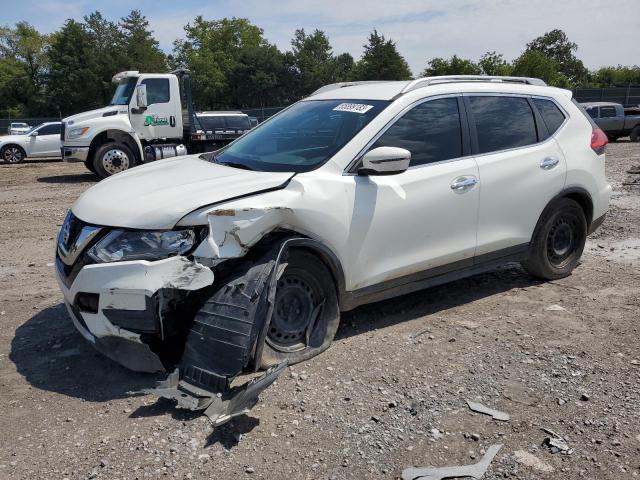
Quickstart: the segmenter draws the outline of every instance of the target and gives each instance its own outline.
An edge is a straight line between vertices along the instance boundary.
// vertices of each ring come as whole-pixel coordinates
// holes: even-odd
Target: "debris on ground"
[[[545,311],[565,311],[567,310],[563,307],[557,304],[553,304],[545,308]]]
[[[519,450],[515,452],[514,451],[513,455],[517,463],[531,468],[538,471],[548,473],[553,472],[554,468],[550,465],[544,462],[537,457],[530,453],[523,450]]]
[[[408,468],[402,471],[402,480],[442,480],[468,477],[479,480],[483,477],[493,459],[502,447],[501,443],[488,448],[484,456],[478,463],[471,465],[434,468],[430,467],[422,468]]]
[[[540,429],[551,436],[546,438],[543,440],[543,445],[547,447],[552,454],[560,453],[569,455],[574,451],[571,449],[563,437],[551,430],[544,427]]]
[[[467,401],[469,408],[473,411],[479,413],[492,416],[493,420],[504,421],[510,421],[510,415],[504,412],[499,411],[488,407],[482,404],[477,402]]]

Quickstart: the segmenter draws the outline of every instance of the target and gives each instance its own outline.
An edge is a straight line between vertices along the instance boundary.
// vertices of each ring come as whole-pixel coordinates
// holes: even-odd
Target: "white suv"
[[[570,91],[549,87],[535,78],[475,77],[434,77],[410,81],[345,83],[326,86],[266,121],[214,155],[188,156],[142,166],[107,179],[85,192],[70,210],[59,236],[56,262],[59,282],[76,328],[103,353],[135,370],[155,371],[179,361],[180,384],[215,392],[227,389],[230,379],[243,370],[306,360],[327,348],[336,333],[341,311],[481,272],[507,262],[520,261],[528,272],[539,278],[554,279],[569,275],[579,262],[587,235],[601,224],[607,211],[611,189],[605,178],[605,136],[572,100]]]

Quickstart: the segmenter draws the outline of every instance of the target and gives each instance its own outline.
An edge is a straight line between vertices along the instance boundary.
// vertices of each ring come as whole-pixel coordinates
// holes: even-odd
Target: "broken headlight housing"
[[[183,255],[191,251],[199,242],[202,238],[202,232],[191,229],[187,229],[164,231],[134,231],[117,229],[111,231],[88,250],[87,255],[96,262],[102,263],[132,260],[158,260],[178,255]]]

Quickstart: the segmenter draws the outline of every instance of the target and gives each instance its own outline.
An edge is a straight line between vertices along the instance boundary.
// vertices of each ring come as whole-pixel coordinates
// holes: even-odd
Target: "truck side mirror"
[[[141,84],[136,87],[136,103],[138,108],[141,109],[145,109],[147,106],[147,95],[146,86],[145,84]]]

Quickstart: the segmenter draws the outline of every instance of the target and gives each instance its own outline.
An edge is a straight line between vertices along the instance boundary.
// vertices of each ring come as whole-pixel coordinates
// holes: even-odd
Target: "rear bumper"
[[[61,154],[63,161],[72,163],[73,162],[85,162],[87,159],[89,151],[89,147],[73,147],[61,146]]]

